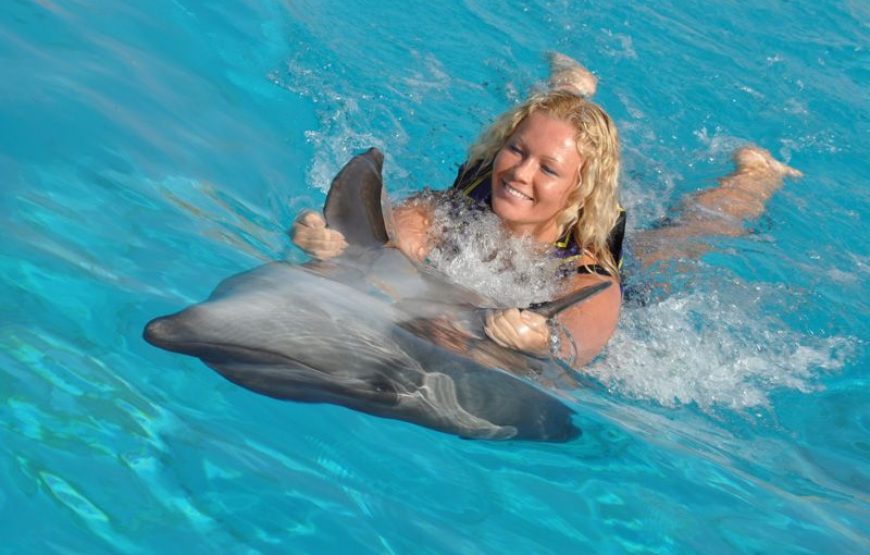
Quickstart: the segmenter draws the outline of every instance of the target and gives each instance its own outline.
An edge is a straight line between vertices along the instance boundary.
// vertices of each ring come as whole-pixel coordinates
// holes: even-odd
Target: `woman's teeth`
[[[503,182],[503,187],[506,193],[516,198],[529,201],[533,200],[532,198],[524,194],[518,190],[512,187],[508,184]]]

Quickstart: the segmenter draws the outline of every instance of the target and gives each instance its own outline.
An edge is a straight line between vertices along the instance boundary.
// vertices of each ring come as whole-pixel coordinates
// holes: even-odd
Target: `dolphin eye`
[[[379,393],[396,394],[396,390],[393,384],[392,384],[383,376],[373,377],[369,382],[369,385],[373,391]]]

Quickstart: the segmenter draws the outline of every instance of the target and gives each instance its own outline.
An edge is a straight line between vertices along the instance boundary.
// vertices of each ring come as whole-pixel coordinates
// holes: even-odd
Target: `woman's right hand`
[[[343,235],[338,231],[327,228],[323,216],[316,212],[310,211],[303,211],[297,218],[292,227],[291,236],[292,242],[312,257],[321,260],[326,260],[341,255],[348,245]]]
[[[530,310],[522,310],[515,308],[489,311],[485,319],[484,331],[491,340],[502,347],[525,352],[534,356],[543,357],[549,353],[549,343],[550,331],[547,320],[544,316]]]

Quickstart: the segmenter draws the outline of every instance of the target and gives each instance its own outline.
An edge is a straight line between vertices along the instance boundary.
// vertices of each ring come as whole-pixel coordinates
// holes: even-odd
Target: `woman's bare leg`
[[[716,211],[739,220],[758,218],[764,211],[766,203],[769,199],[782,185],[785,177],[800,178],[802,173],[774,159],[768,151],[755,146],[748,146],[737,150],[734,155],[736,170],[719,181],[719,186],[699,193],[691,200],[694,204],[705,209]]]
[[[735,171],[719,180],[719,185],[696,194],[684,201],[680,218],[673,225],[641,232],[635,235],[633,242],[637,256],[645,266],[661,261],[701,257],[711,246],[696,240],[704,237],[725,236],[735,237],[745,233],[743,221],[757,218],[764,212],[767,201],[782,185],[785,177],[796,178],[801,177],[802,173],[774,159],[768,151],[759,147],[750,145],[737,150],[734,155]]]

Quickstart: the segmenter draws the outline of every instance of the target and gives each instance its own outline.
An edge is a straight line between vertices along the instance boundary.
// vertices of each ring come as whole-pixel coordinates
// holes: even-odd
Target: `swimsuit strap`
[[[479,202],[489,205],[491,201],[491,179],[492,169],[491,165],[484,166],[479,163],[470,169],[466,169],[466,165],[461,166],[451,189],[459,192],[460,195],[467,197]]]

